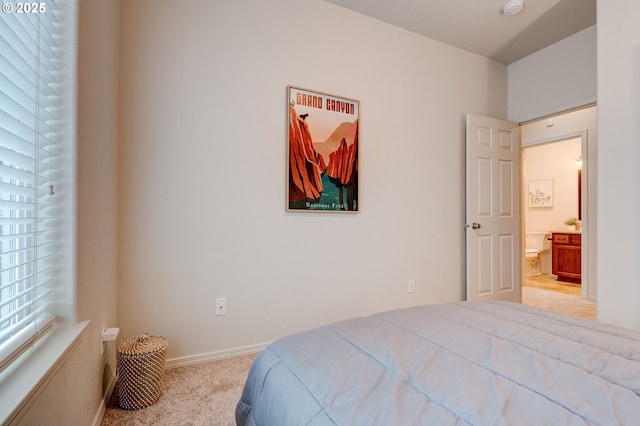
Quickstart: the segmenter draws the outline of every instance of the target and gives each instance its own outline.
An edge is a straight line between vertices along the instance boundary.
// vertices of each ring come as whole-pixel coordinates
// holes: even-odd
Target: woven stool
[[[168,343],[167,338],[146,334],[137,337],[129,338],[121,343],[118,348],[117,359],[117,371],[119,382],[119,406],[124,409],[133,410],[144,408],[154,403],[159,399],[162,389],[165,367],[166,354]]]

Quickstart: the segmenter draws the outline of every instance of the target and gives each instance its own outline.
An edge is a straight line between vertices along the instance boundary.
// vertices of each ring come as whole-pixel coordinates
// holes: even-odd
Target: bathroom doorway
[[[594,184],[590,191],[588,183],[590,178],[587,171],[590,144],[595,144],[595,106],[522,125],[522,215],[521,238],[523,242],[523,304],[536,292],[538,303],[551,303],[550,300],[564,300],[565,310],[582,310],[584,303],[591,312],[587,315],[595,315],[595,273],[591,264],[596,263],[587,261],[590,251],[595,255],[589,235],[595,235],[595,229],[588,224],[589,211],[595,200]],[[553,259],[551,235],[555,233],[571,233],[579,246],[579,284],[564,281],[564,276],[559,280],[553,269]],[[526,258],[527,234],[534,237],[531,243],[538,252]],[[577,218],[579,231],[569,231],[565,222],[571,218]],[[537,193],[538,199],[530,200],[529,193]],[[537,265],[531,265],[533,255]]]
[[[580,257],[581,247],[581,202],[582,140],[580,136],[568,139],[541,144],[524,148],[522,154],[522,179],[526,201],[523,211],[524,225],[525,256],[523,262],[524,286],[529,288],[523,290],[523,299],[532,298],[532,291],[540,303],[562,300],[567,304],[578,303],[582,298]],[[560,257],[552,251],[553,238],[560,240],[566,238],[568,243],[573,242],[573,246],[567,246],[567,256]],[[566,263],[569,256],[574,265],[567,265],[575,270],[567,276],[554,263],[561,259]],[[578,222],[570,226],[564,222]],[[550,294],[545,292],[552,292],[561,294]]]

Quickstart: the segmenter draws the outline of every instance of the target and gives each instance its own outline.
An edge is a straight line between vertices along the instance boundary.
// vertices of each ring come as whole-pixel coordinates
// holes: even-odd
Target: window
[[[75,56],[73,46],[75,17],[71,16],[74,6],[72,0],[50,0],[37,3],[3,1],[0,19],[0,372],[5,368],[50,328],[55,322],[68,319],[73,283],[74,165],[75,127],[73,110],[75,105],[73,75]]]

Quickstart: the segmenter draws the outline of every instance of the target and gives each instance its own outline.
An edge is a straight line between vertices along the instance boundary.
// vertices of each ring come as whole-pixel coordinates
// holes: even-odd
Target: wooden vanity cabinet
[[[577,233],[552,233],[552,273],[558,276],[558,280],[567,282],[581,284],[581,234]]]

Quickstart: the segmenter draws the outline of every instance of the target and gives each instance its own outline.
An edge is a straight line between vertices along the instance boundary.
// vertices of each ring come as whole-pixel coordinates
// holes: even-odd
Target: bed
[[[585,425],[640,425],[640,332],[514,303],[482,301],[442,304],[395,310],[339,322],[288,336],[274,342],[257,356],[250,370],[241,398],[236,407],[236,422],[238,426],[357,425]]]

